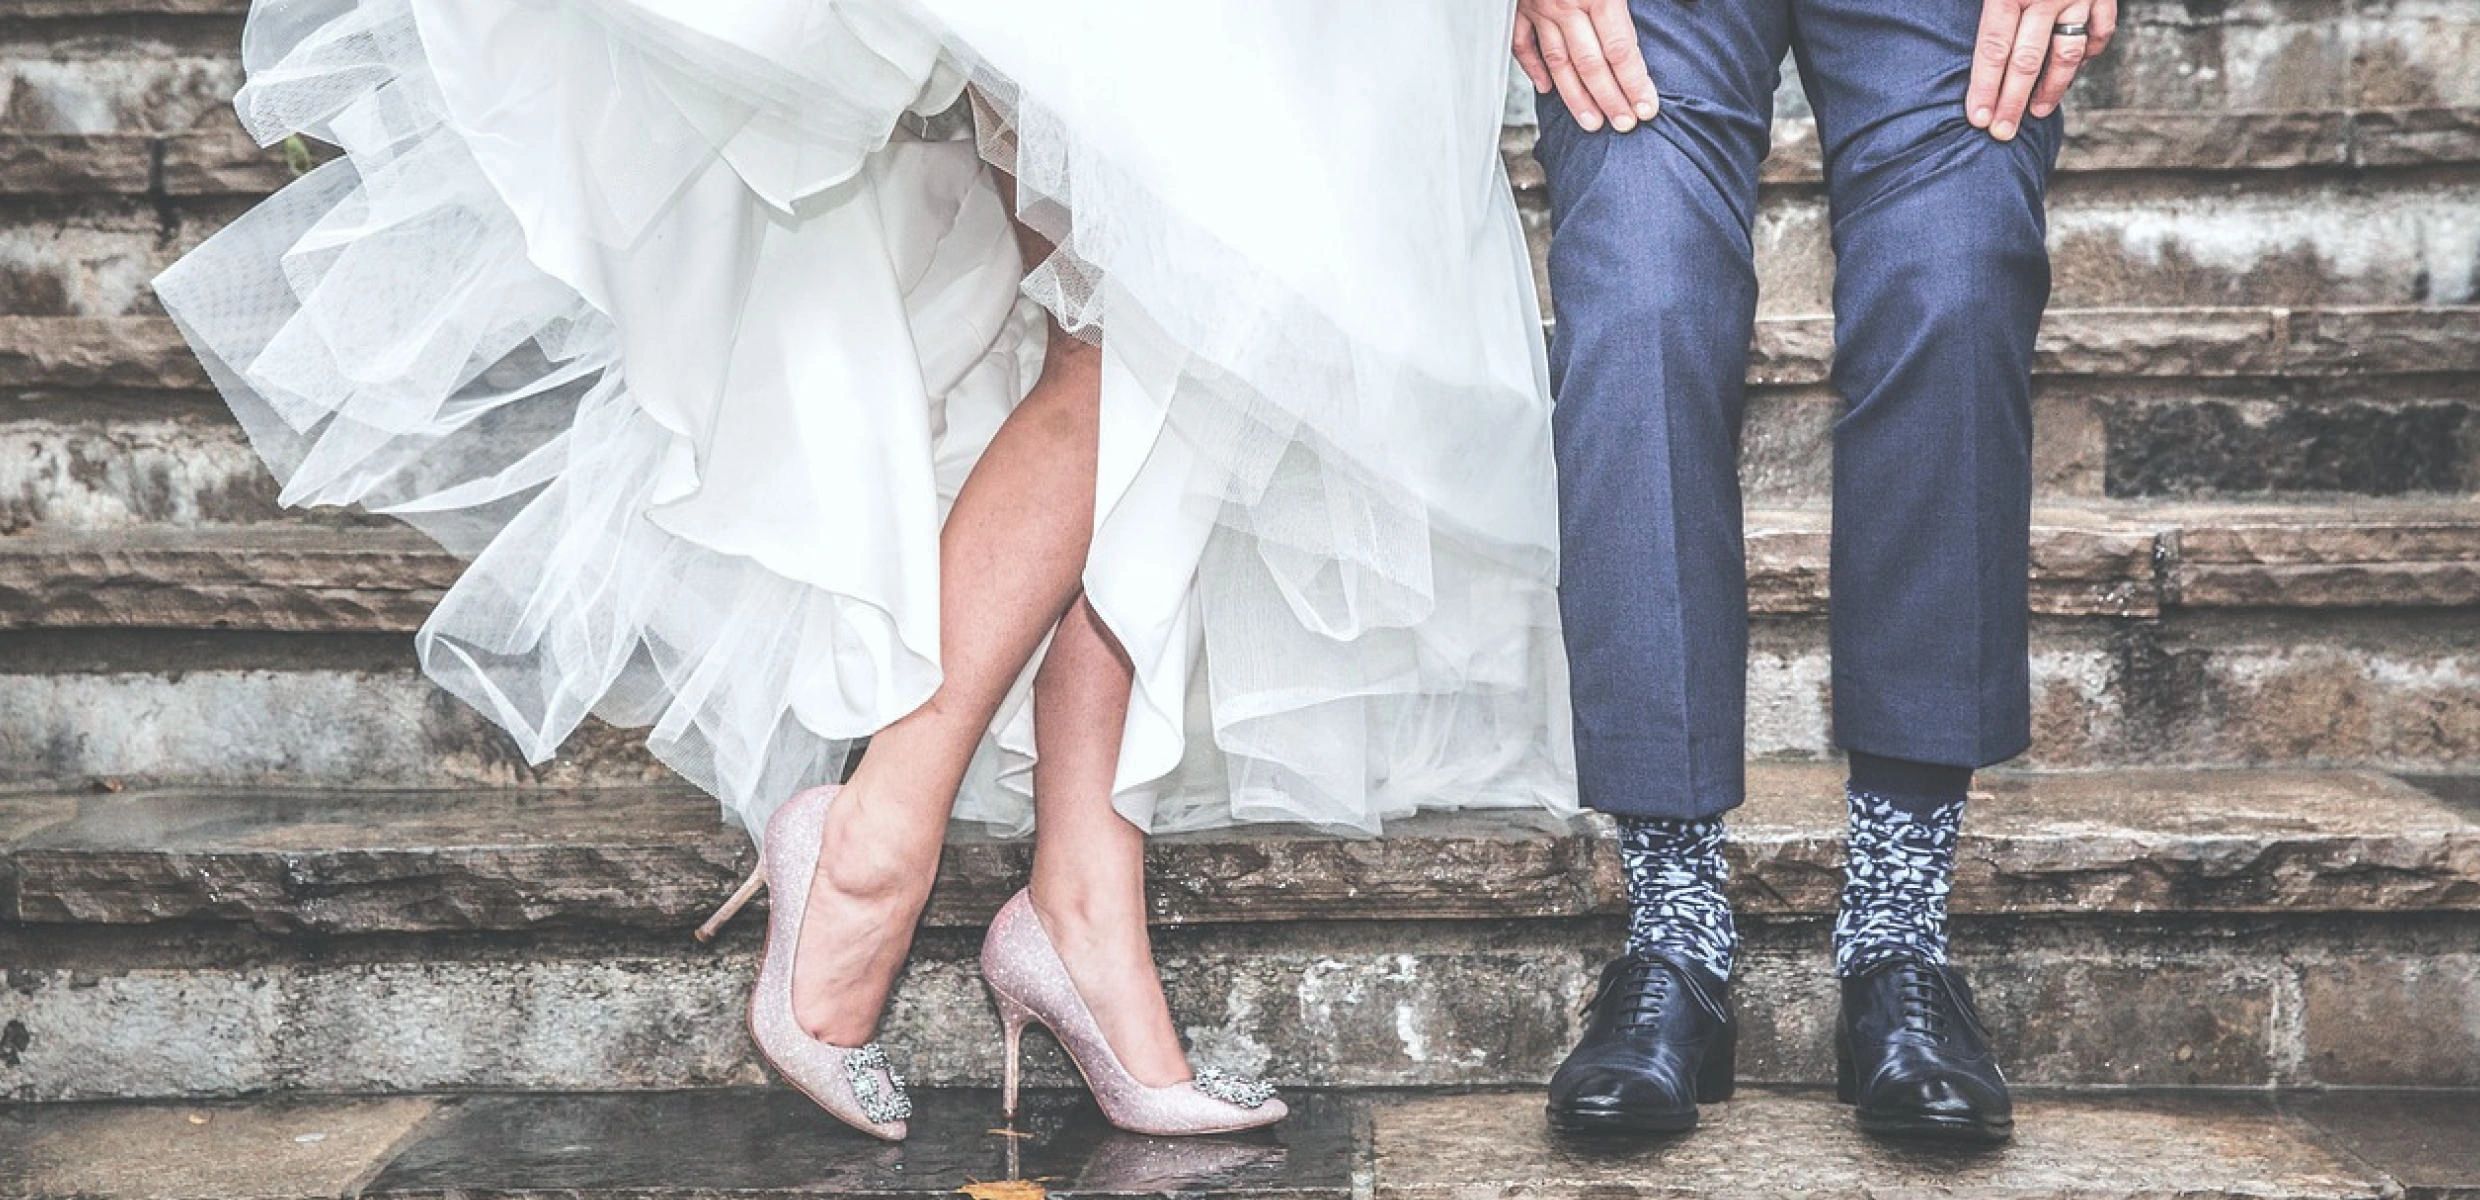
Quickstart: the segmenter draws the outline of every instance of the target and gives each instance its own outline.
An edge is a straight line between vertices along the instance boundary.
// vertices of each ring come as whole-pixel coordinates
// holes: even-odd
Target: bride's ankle
[[[925,898],[939,863],[936,843],[917,849],[863,826],[862,822],[838,822],[831,819],[823,831],[816,890],[868,904],[917,902]]]
[[[1065,956],[1088,952],[1146,942],[1146,897],[1074,884],[1046,890],[1038,883],[1031,889],[1035,912],[1042,916],[1042,925]]]
[[[1095,887],[1081,882],[1049,885],[1038,879],[1030,886],[1031,900],[1046,929],[1056,941],[1086,943],[1118,940],[1132,935],[1142,937],[1148,919],[1142,889]]]
[[[828,862],[817,873],[813,895],[875,908],[898,905],[920,898],[927,890],[919,876],[930,872],[916,872],[904,864],[888,859],[872,860],[862,854]]]

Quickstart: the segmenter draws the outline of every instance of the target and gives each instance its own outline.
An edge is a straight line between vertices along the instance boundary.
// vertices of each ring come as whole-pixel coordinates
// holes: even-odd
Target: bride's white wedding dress
[[[206,243],[159,279],[159,292],[296,504],[359,504],[420,526],[472,564],[417,637],[424,669],[546,759],[586,715],[650,730],[652,750],[755,828],[798,786],[834,778],[852,744],[924,701],[939,680],[937,534],[947,503],[1040,364],[1042,309],[1104,348],[1103,432],[1088,596],[1136,663],[1136,694],[1121,746],[1119,808],[1153,830],[1282,819],[1367,830],[1418,807],[1572,805],[1546,392],[1526,250],[1496,157],[1510,5],[1488,0],[258,0],[248,27],[242,118],[265,142],[300,132],[345,151]],[[959,815],[1018,828],[1030,822],[1031,702],[1020,681],[982,752]],[[989,161],[1017,175],[1020,212],[1061,250],[1026,278]]]

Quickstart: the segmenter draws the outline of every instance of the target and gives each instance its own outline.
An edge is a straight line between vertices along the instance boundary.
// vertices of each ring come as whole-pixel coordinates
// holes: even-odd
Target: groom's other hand
[[[2118,0],[1984,0],[1966,106],[1969,122],[2003,141],[2014,138],[2027,111],[2034,118],[2044,118],[2056,111],[2082,65],[2105,52],[2118,24]]]
[[[1606,122],[1622,134],[1657,116],[1659,101],[1636,38],[1627,0],[1519,0],[1513,36],[1514,55],[1539,94],[1558,93],[1582,129],[1595,132]]]

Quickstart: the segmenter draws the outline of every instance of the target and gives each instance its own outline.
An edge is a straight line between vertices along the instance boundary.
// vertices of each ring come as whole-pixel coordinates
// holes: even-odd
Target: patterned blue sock
[[[1642,958],[1657,950],[1696,964],[1725,981],[1731,976],[1738,940],[1733,918],[1723,890],[1730,874],[1723,852],[1725,834],[1722,819],[1680,820],[1621,817],[1620,849],[1630,904],[1628,953]]]
[[[1834,932],[1837,974],[1848,978],[1891,958],[1915,955],[1936,965],[1947,962],[1946,911],[1953,880],[1956,848],[1965,802],[1961,797],[1926,804],[1916,797],[1889,798],[1854,786],[1847,789],[1849,821],[1845,877]]]

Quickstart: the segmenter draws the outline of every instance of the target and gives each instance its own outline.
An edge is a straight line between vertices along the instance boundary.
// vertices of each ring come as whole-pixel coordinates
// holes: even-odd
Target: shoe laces
[[[1907,1030],[1920,1033],[1942,1043],[1948,1039],[1950,1031],[1949,1014],[1954,1006],[1942,974],[1917,964],[1907,963],[1898,968],[1896,983],[1902,1022]]]
[[[1633,960],[1622,974],[1613,977],[1610,985],[1586,1007],[1588,1012],[1602,1003],[1617,1001],[1625,1006],[1618,1014],[1623,1027],[1635,1031],[1659,1026],[1675,994],[1676,981],[1668,964],[1650,960]]]

